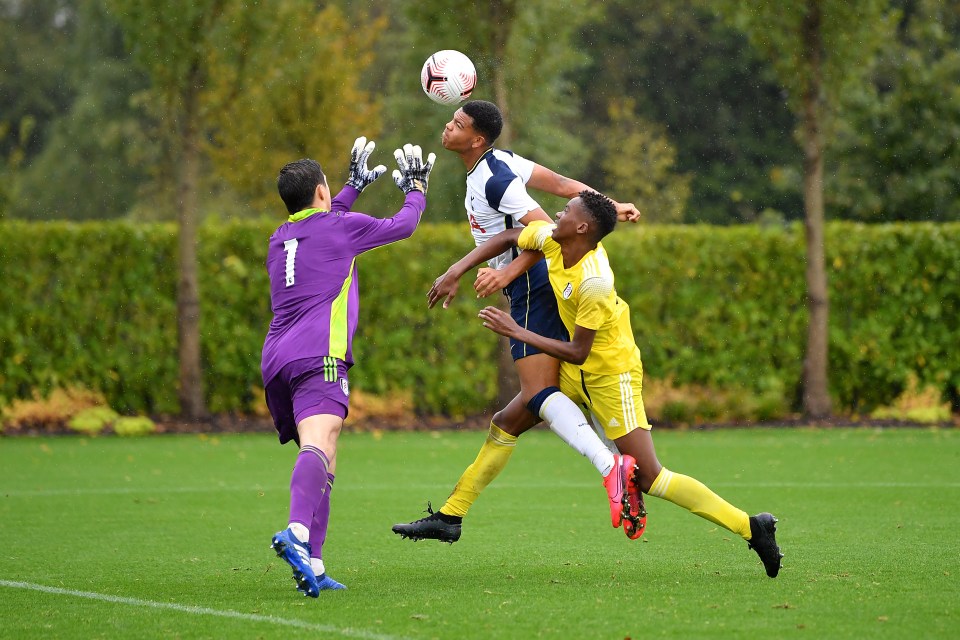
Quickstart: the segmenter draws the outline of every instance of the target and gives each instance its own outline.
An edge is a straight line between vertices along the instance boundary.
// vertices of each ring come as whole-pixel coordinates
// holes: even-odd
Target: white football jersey
[[[525,185],[532,175],[535,163],[511,152],[498,149],[489,149],[478,161],[467,175],[466,186],[465,208],[473,237],[477,246],[505,229],[523,227],[518,220],[540,205],[528,195]],[[513,249],[489,261],[489,267],[501,269],[513,259]]]

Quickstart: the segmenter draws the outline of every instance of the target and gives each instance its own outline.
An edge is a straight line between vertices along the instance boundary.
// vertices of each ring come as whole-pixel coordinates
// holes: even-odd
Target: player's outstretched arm
[[[479,311],[479,316],[483,321],[483,326],[499,334],[525,343],[538,349],[543,352],[556,358],[577,365],[583,364],[589,355],[594,342],[596,331],[576,324],[573,337],[570,342],[548,338],[519,326],[515,320],[507,313],[495,307],[489,306]]]
[[[541,165],[535,164],[530,178],[526,186],[570,200],[584,190],[595,190],[588,185],[577,180],[571,179]]]
[[[576,197],[582,190],[597,191],[585,183],[566,177],[536,163],[530,178],[527,183],[529,187],[568,199]],[[639,222],[641,214],[633,203],[621,203],[614,199],[619,221]]]
[[[524,250],[505,267],[499,270],[495,269],[480,269],[474,287],[478,298],[483,298],[503,289],[521,275],[525,273],[544,256],[538,251]],[[539,206],[526,213],[523,217],[519,218],[519,222],[525,226],[529,226],[533,221],[540,220],[550,223],[555,221]]]
[[[428,308],[432,308],[443,298],[443,308],[447,308],[456,295],[459,285],[459,279],[469,270],[499,255],[516,244],[522,230],[519,227],[502,231],[474,249],[460,260],[449,267],[445,273],[436,279],[427,295],[428,301]]]
[[[542,252],[531,250],[524,250],[505,267],[501,269],[484,268],[480,269],[474,284],[474,288],[478,298],[486,297],[503,289],[517,278],[535,265],[543,256]]]
[[[368,250],[410,237],[416,229],[426,205],[426,190],[427,182],[435,160],[435,154],[431,153],[426,162],[423,161],[421,147],[409,144],[395,151],[399,169],[394,171],[394,179],[405,194],[404,206],[393,216],[381,219],[357,213],[347,219],[350,243],[358,254]],[[357,154],[356,162],[351,165],[362,173],[360,169],[364,164],[364,152],[371,147],[360,138],[354,145],[354,150]],[[356,187],[347,184],[342,193],[357,194]]]

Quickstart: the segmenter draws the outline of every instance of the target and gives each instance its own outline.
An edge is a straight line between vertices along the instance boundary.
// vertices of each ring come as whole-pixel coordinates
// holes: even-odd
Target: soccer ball
[[[454,50],[441,50],[430,56],[425,62],[421,71],[421,82],[423,90],[430,99],[439,104],[450,105],[461,103],[469,97],[475,87],[477,78],[475,67],[470,59],[461,52]]]

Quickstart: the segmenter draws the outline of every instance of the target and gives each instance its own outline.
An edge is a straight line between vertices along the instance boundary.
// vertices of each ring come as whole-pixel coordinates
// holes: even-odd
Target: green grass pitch
[[[769,509],[780,518],[778,539],[786,555],[779,579],[767,579],[755,554],[737,537],[666,502],[648,497],[648,532],[637,542],[610,527],[604,493],[594,469],[545,430],[523,436],[507,469],[476,502],[457,544],[402,540],[390,532],[392,523],[419,518],[428,498],[438,508],[485,437],[479,432],[343,434],[326,553],[329,572],[349,589],[308,600],[295,592],[288,568],[268,548],[271,535],[285,524],[293,446],[280,447],[270,434],[139,438],[0,438],[0,638],[634,638],[949,638],[960,631],[960,432],[949,429],[762,429],[656,432],[658,455],[669,468],[692,475],[750,513]]]

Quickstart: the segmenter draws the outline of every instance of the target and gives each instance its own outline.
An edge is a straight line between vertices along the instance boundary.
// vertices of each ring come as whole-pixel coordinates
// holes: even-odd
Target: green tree
[[[611,102],[634,101],[636,117],[663,127],[663,133],[677,152],[672,172],[690,178],[690,197],[684,209],[683,221],[723,224],[754,221],[763,210],[776,209],[787,218],[801,217],[802,203],[799,186],[781,177],[789,174],[782,168],[799,165],[800,151],[791,134],[797,120],[783,100],[783,91],[771,66],[752,48],[744,35],[724,22],[698,0],[638,4],[631,0],[609,0],[599,5],[604,13],[604,20],[583,30],[576,45],[590,56],[592,62],[574,76],[583,100],[582,127],[589,131],[580,137],[597,154],[618,141],[619,133],[611,123]],[[604,184],[603,164],[595,158],[588,181],[592,184]],[[626,192],[622,199],[640,199]]]
[[[610,101],[610,124],[607,131],[601,131],[598,150],[600,154],[603,173],[599,186],[609,193],[624,193],[639,204],[646,222],[681,222],[690,191],[691,176],[675,174],[676,150],[668,139],[663,126],[637,117],[633,99],[615,100]]]
[[[167,126],[167,144],[175,167],[177,219],[179,223],[177,309],[180,411],[188,418],[201,418],[207,413],[203,394],[201,356],[199,290],[197,264],[198,185],[202,138],[205,132],[202,96],[209,78],[209,53],[216,48],[214,28],[230,0],[109,0],[109,6],[117,20],[123,25],[127,39],[136,58],[150,76],[152,96],[161,119]]]
[[[97,0],[76,0],[70,14],[73,26],[64,61],[67,70],[66,79],[73,88],[74,98],[65,112],[50,121],[43,146],[23,171],[13,212],[16,217],[42,219],[58,218],[83,219],[123,216],[134,205],[141,186],[149,176],[139,160],[148,141],[143,133],[144,118],[132,101],[132,96],[146,86],[146,78],[135,70],[122,42],[122,33]]]
[[[829,314],[824,239],[824,185],[823,181],[825,129],[829,129],[831,112],[839,105],[841,96],[853,86],[863,83],[863,69],[880,45],[889,38],[889,21],[883,0],[867,0],[854,4],[839,0],[791,0],[775,3],[746,4],[735,0],[721,0],[710,4],[732,24],[745,33],[753,45],[770,60],[788,94],[790,104],[800,121],[799,134],[803,150],[803,186],[806,240],[806,278],[808,318],[807,345],[804,359],[802,403],[805,414],[814,418],[826,417],[831,411],[828,378],[828,328]]]
[[[179,224],[179,271],[177,305],[181,412],[188,417],[202,417],[206,412],[202,384],[199,293],[197,266],[197,230],[201,186],[208,185],[223,193],[227,190],[215,180],[204,182],[201,171],[210,162],[221,182],[230,185],[259,205],[275,204],[274,175],[284,163],[306,154],[325,160],[316,150],[320,146],[342,164],[359,129],[377,129],[377,106],[355,80],[369,61],[368,47],[382,26],[382,20],[364,26],[362,33],[352,34],[343,12],[334,6],[321,10],[311,0],[280,0],[271,3],[234,0],[109,0],[110,11],[122,26],[136,60],[148,72],[151,86],[145,94],[162,141],[164,160],[160,171],[173,177],[174,206]]]
[[[917,0],[902,3],[895,37],[888,41],[870,66],[871,81],[845,97],[843,122],[836,132],[828,201],[836,207],[838,216],[868,221],[929,220],[960,220],[960,143],[960,1]]]
[[[26,154],[24,150],[29,141],[33,123],[32,118],[27,117],[19,120],[19,127],[17,131],[11,131],[10,122],[0,122],[0,142],[3,142],[6,149],[5,155],[0,155],[0,220],[8,217],[10,212],[19,200],[20,186],[20,176],[19,171]]]
[[[387,103],[392,123],[403,135],[388,138],[393,144],[413,140],[438,140],[444,123],[449,121],[455,108],[439,107],[429,102],[419,89],[418,73],[424,60],[437,49],[455,49],[466,53],[477,67],[478,83],[472,97],[494,101],[504,114],[505,125],[497,144],[499,148],[512,149],[532,160],[578,178],[583,166],[582,144],[577,140],[577,97],[569,74],[588,60],[572,43],[580,27],[600,15],[592,4],[583,0],[561,3],[544,0],[496,0],[485,3],[464,3],[457,0],[428,0],[416,3],[400,3],[399,34],[390,50],[407,52],[398,58],[392,94],[397,97]],[[427,216],[439,215],[463,223],[464,169],[457,158],[441,154],[433,174]],[[520,390],[506,339],[500,339],[497,404],[502,406]],[[536,195],[545,211],[555,210],[561,205],[556,197]],[[435,25],[444,25],[439,33]]]
[[[374,140],[381,132],[380,97],[362,85],[374,57],[373,46],[386,25],[386,17],[370,18],[366,12],[347,14],[333,3],[317,11],[309,0],[287,0],[248,7],[239,2],[228,6],[218,26],[217,39],[223,44],[209,52],[210,82],[204,100],[211,123],[211,143],[205,147],[213,161],[217,174],[224,177],[243,198],[262,210],[277,210],[276,173],[286,162],[307,156],[317,158],[330,173],[331,188],[336,192],[339,173],[345,171],[348,154],[355,138],[364,135]]]
[[[579,116],[579,96],[570,74],[588,61],[586,54],[573,43],[580,25],[599,16],[596,6],[582,0],[567,2],[499,0],[492,3],[465,3],[454,0],[426,0],[417,4],[395,0],[390,4],[391,28],[377,46],[376,70],[367,75],[367,82],[381,82],[384,99],[384,136],[377,142],[390,149],[406,142],[414,142],[438,153],[438,161],[431,178],[427,220],[463,222],[463,166],[442,151],[439,142],[441,131],[457,108],[433,104],[420,89],[419,74],[423,62],[438,49],[456,49],[468,55],[477,67],[478,83],[471,97],[496,102],[505,113],[507,125],[497,144],[501,148],[511,149],[545,165],[579,177],[584,168],[582,131],[593,137],[595,132],[582,127]],[[392,184],[388,190],[375,183],[370,195],[387,194],[393,203]],[[559,201],[546,196],[541,203],[548,212],[559,206]]]
[[[23,131],[29,128],[29,137],[22,141],[18,135],[0,139],[0,157],[8,157],[13,149],[21,149],[27,162],[41,150],[50,125],[55,118],[67,110],[74,96],[74,88],[69,78],[70,63],[69,46],[75,26],[74,14],[69,3],[58,0],[35,0],[28,2],[13,0],[0,0],[0,76],[0,123],[5,123],[9,131]]]

